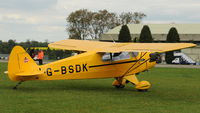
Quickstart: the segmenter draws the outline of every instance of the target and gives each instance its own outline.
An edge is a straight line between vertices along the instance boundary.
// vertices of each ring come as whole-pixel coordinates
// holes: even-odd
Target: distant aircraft
[[[82,51],[83,53],[53,62],[43,65],[37,65],[34,61],[29,55],[23,48],[19,46],[15,46],[12,51],[9,58],[8,67],[8,75],[11,81],[20,81],[13,89],[17,89],[18,85],[25,81],[32,80],[52,80],[75,79],[84,79],[107,78],[115,78],[112,84],[114,86],[117,88],[122,88],[129,82],[135,85],[137,90],[142,91],[147,91],[152,85],[147,81],[139,81],[136,76],[140,73],[145,71],[153,67],[160,58],[159,53],[191,47],[197,46],[195,44],[187,43],[117,43],[105,42],[82,40],[62,40],[48,45],[51,48],[70,50]]]

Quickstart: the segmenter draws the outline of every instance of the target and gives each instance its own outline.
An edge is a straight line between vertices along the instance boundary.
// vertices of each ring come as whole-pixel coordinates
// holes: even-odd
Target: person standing
[[[31,49],[29,53],[29,54],[31,57],[32,58],[36,57],[35,56],[35,50],[33,49]]]
[[[39,64],[39,65],[43,65],[44,52],[41,50],[38,52],[37,60],[38,58]]]

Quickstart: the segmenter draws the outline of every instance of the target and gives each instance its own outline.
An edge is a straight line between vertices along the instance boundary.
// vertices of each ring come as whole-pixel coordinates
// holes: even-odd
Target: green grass
[[[133,85],[129,84],[123,89],[116,89],[111,86],[111,84],[114,79],[103,79],[81,80],[72,80],[50,81],[31,81],[25,82],[16,90],[10,89],[17,83],[8,80],[7,76],[3,73],[7,67],[7,63],[0,63],[0,113],[67,113],[132,113],[200,113],[200,69],[189,69],[157,68],[153,68],[151,71],[143,73],[139,76],[140,80],[147,80],[151,82],[152,88],[147,92],[138,92],[135,90]]]

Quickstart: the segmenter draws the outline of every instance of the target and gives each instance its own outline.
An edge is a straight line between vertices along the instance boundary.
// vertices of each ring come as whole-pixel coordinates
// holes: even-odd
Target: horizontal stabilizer
[[[8,74],[8,71],[4,71],[4,74]]]
[[[17,73],[16,76],[35,76],[43,74],[42,72],[19,72],[21,73]]]

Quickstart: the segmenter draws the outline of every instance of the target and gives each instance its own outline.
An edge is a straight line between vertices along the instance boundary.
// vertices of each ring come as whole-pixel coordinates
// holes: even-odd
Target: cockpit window
[[[119,53],[106,53],[102,56],[102,60],[105,61],[116,61],[128,59],[135,57],[139,56],[138,55],[138,52],[121,52]]]
[[[138,56],[138,52],[131,52],[132,57],[137,57]]]
[[[130,52],[122,52],[118,53],[105,53],[102,58],[103,61],[117,61],[121,60],[130,59],[131,57],[129,53]]]
[[[102,60],[105,61],[111,61],[112,57],[111,59],[112,55],[112,53],[106,53],[102,56]]]

